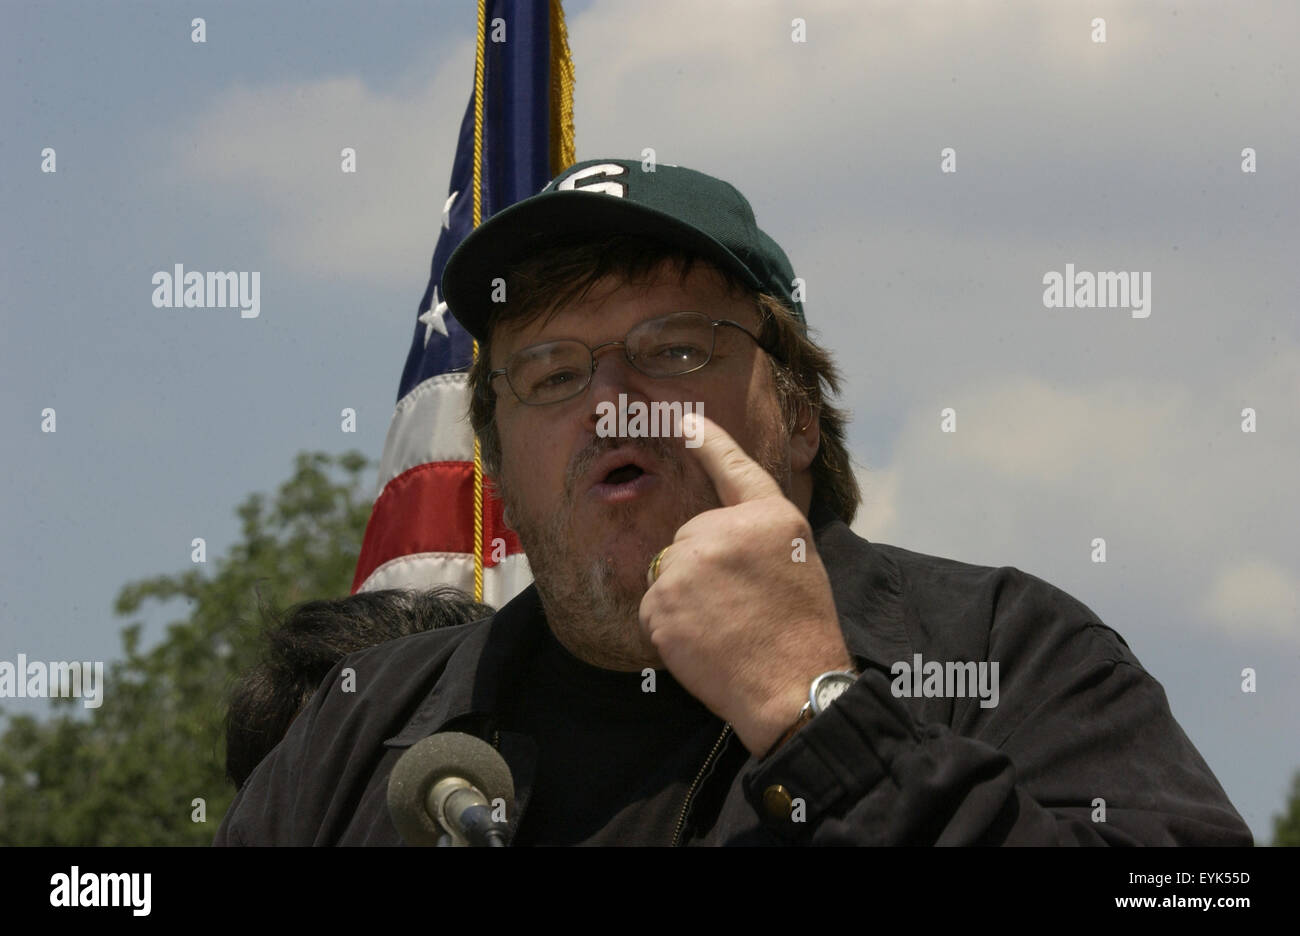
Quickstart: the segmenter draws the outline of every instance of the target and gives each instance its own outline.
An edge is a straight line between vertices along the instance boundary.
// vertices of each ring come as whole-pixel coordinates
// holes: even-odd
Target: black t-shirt
[[[635,844],[670,845],[689,791],[723,731],[723,722],[679,685],[666,669],[654,671],[652,692],[648,677],[638,672],[615,672],[594,667],[572,656],[546,628],[537,653],[521,673],[506,720],[508,728],[530,735],[538,746],[538,764],[532,791],[513,845]]]

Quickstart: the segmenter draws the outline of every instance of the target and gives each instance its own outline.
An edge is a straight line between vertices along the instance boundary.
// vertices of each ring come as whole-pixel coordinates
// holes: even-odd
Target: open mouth
[[[632,481],[645,474],[644,470],[635,464],[625,464],[610,471],[605,477],[601,483],[611,485],[617,485]]]
[[[619,458],[622,463],[612,467],[592,485],[589,493],[599,501],[608,504],[621,503],[634,500],[648,493],[658,480],[656,476],[630,458],[626,460]]]

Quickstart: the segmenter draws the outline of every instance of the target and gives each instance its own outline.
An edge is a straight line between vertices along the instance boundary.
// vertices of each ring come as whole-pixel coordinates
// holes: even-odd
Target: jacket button
[[[762,795],[763,807],[769,819],[776,820],[788,820],[791,814],[792,800],[791,794],[783,785],[775,784],[766,788]]]

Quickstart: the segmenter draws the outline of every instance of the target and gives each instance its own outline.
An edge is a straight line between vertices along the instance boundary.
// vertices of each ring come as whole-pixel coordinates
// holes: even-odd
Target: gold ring
[[[667,546],[657,552],[650,562],[648,572],[648,584],[652,587],[659,577],[660,565],[662,558],[667,551],[669,547]]]

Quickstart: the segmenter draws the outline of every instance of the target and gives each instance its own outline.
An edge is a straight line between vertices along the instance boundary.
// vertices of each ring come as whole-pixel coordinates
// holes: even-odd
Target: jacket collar
[[[546,624],[536,585],[532,583],[481,626],[473,627],[452,653],[440,678],[405,726],[384,744],[390,747],[408,747],[443,728],[456,719],[470,715],[490,715],[495,712],[504,687],[514,684],[514,675],[533,654]],[[896,660],[912,660],[913,653],[904,622],[901,574],[896,562],[879,548],[853,533],[843,521],[826,510],[814,507],[809,518],[818,552],[827,570],[846,645],[857,662],[870,662],[887,671]]]
[[[814,507],[809,516],[818,552],[827,571],[846,644],[855,659],[872,663],[886,671],[898,660],[913,660],[913,650],[905,625],[902,575],[896,561],[882,549],[852,532],[848,525],[824,508]]]
[[[490,714],[496,711],[503,687],[514,683],[514,675],[534,652],[546,623],[536,584],[530,584],[482,625],[474,627],[453,651],[438,681],[404,727],[384,744],[391,747],[408,747],[443,728],[452,721],[471,714]]]

